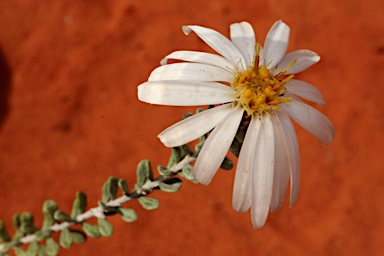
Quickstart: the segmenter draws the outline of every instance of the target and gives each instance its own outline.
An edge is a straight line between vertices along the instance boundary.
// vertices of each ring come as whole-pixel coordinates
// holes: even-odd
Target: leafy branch
[[[122,207],[123,204],[135,199],[147,210],[152,210],[158,208],[159,202],[154,198],[143,197],[152,193],[156,188],[166,192],[174,192],[178,191],[182,183],[179,178],[174,177],[179,173],[185,177],[189,177],[192,170],[190,163],[196,159],[193,155],[185,155],[182,160],[175,164],[170,168],[159,166],[158,170],[161,175],[154,179],[149,160],[144,160],[139,163],[137,170],[137,182],[133,191],[129,191],[127,182],[123,179],[118,179],[114,177],[110,177],[104,184],[102,190],[102,200],[98,202],[98,206],[85,211],[87,203],[86,195],[82,192],[77,192],[76,197],[73,203],[71,215],[59,210],[57,204],[51,200],[46,200],[43,205],[44,222],[40,230],[34,226],[34,218],[31,213],[26,212],[14,215],[13,222],[17,230],[17,232],[11,240],[2,221],[0,224],[0,256],[7,255],[6,252],[13,247],[16,255],[56,255],[59,251],[59,246],[51,236],[52,232],[61,232],[59,242],[62,247],[69,248],[73,242],[82,243],[86,240],[86,236],[96,238],[100,236],[109,237],[113,234],[113,227],[106,219],[107,216],[119,214],[125,222],[132,222],[136,220],[137,216],[136,212],[132,209]],[[97,226],[84,222],[95,216],[98,220]],[[171,159],[180,158],[177,147],[171,155]],[[72,230],[68,228],[76,224],[81,224],[82,230]],[[30,244],[28,250],[24,251],[20,245]],[[118,188],[122,189],[123,195],[117,198]],[[39,242],[45,240],[45,245]]]
[[[12,249],[17,256],[54,256],[58,254],[61,247],[70,248],[73,243],[84,243],[88,237],[97,238],[101,236],[110,237],[113,233],[113,226],[107,221],[107,217],[116,214],[120,215],[125,222],[133,222],[138,219],[135,210],[121,206],[132,200],[137,200],[144,209],[151,210],[158,208],[159,204],[158,199],[147,197],[155,190],[161,190],[169,193],[178,191],[182,184],[182,180],[176,176],[181,176],[190,181],[197,183],[194,179],[192,174],[193,168],[190,164],[195,161],[209,133],[200,137],[200,141],[195,147],[194,153],[188,145],[172,148],[172,152],[167,166],[157,166],[159,176],[154,179],[151,165],[149,160],[142,160],[137,167],[137,182],[131,192],[126,180],[110,177],[104,184],[102,188],[102,199],[98,202],[98,206],[87,210],[87,198],[85,193],[77,191],[70,215],[59,209],[57,203],[52,200],[46,200],[43,205],[42,210],[44,218],[41,229],[34,226],[34,216],[28,212],[13,215],[13,223],[17,231],[11,239],[3,222],[0,220],[0,256],[9,256],[8,252]],[[221,166],[222,169],[229,170],[233,165],[231,159],[225,158]],[[235,153],[243,138],[233,140],[231,151]],[[97,218],[97,226],[86,221],[93,217]],[[51,235],[56,232],[60,233],[58,243]],[[123,196],[117,197],[120,188]],[[80,226],[82,229],[73,229],[75,225]],[[183,118],[192,115],[187,113]],[[203,111],[199,108],[197,112]]]

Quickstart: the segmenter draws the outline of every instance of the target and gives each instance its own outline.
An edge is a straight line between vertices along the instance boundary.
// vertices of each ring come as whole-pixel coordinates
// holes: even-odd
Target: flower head
[[[274,211],[281,207],[288,184],[290,184],[290,206],[297,200],[300,184],[300,165],[298,140],[292,123],[291,118],[322,142],[329,145],[334,138],[334,129],[332,123],[322,114],[312,107],[302,102],[300,98],[325,105],[322,95],[316,87],[305,82],[293,79],[294,75],[306,69],[321,59],[317,54],[308,50],[298,50],[286,54],[289,38],[290,29],[283,21],[277,21],[268,32],[263,48],[257,41],[252,27],[247,21],[230,25],[230,39],[211,29],[199,26],[186,26],[182,28],[185,34],[194,32],[220,55],[193,51],[177,51],[170,54],[161,61],[162,65],[154,70],[147,81],[138,87],[138,96],[141,101],[156,104],[178,106],[194,106],[216,104],[216,107],[192,116],[171,126],[158,135],[160,139],[167,147],[181,146],[211,131],[195,163],[193,173],[196,180],[203,184],[208,185],[219,168],[228,151],[242,121],[250,119],[237,163],[233,193],[233,209],[243,212],[251,208],[253,227],[258,228],[263,226],[270,211]],[[179,60],[179,63],[167,64],[169,59]]]

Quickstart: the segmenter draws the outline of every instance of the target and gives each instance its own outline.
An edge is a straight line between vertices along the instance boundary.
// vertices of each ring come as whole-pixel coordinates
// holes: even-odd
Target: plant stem
[[[149,180],[141,187],[140,191],[134,190],[130,193],[130,196],[124,195],[120,197],[105,204],[109,207],[119,207],[123,204],[127,202],[138,198],[138,197],[150,194],[152,190],[158,186],[160,181],[164,181],[170,177],[175,175],[182,170],[185,164],[188,164],[196,160],[196,158],[189,155],[187,155],[178,163],[169,169],[172,173],[171,175],[164,175],[158,176],[155,180],[151,181]],[[58,232],[75,224],[83,222],[88,219],[94,217],[101,218],[105,218],[103,209],[99,206],[100,207],[95,207],[77,216],[73,222],[67,222],[57,223],[43,230],[43,231],[47,231]],[[35,234],[31,234],[23,237],[16,242],[19,244],[28,244],[36,240]],[[11,242],[0,244],[0,253],[4,252],[4,248],[8,243],[15,242],[11,240]]]

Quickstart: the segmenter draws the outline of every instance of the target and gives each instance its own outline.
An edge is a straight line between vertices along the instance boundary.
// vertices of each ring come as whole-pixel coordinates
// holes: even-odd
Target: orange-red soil
[[[109,176],[124,177],[134,185],[136,164],[142,159],[151,159],[153,167],[167,164],[169,152],[156,138],[157,134],[194,108],[152,106],[136,100],[137,85],[146,80],[152,69],[158,66],[161,58],[176,49],[209,50],[195,35],[183,36],[181,25],[194,24],[208,26],[228,35],[230,23],[246,20],[253,24],[259,41],[263,42],[268,29],[277,19],[283,19],[291,28],[290,50],[306,48],[321,54],[322,61],[297,77],[317,86],[324,94],[328,107],[320,108],[336,126],[336,138],[331,147],[319,146],[315,138],[297,126],[301,148],[302,170],[302,185],[298,202],[290,210],[286,203],[282,209],[271,214],[264,228],[254,231],[248,213],[237,213],[230,208],[234,171],[219,171],[209,187],[185,182],[179,192],[172,194],[156,192],[152,195],[160,200],[160,208],[151,212],[143,210],[136,201],[126,205],[137,210],[139,220],[132,224],[124,223],[118,216],[110,218],[116,230],[111,238],[89,239],[84,245],[75,245],[69,250],[61,250],[60,255],[382,255],[384,248],[383,144],[384,116],[382,96],[384,55],[383,5],[380,0],[268,1],[135,1],[131,0],[61,1],[1,0],[0,5],[0,217],[13,233],[11,222],[13,213],[28,211],[34,214],[38,225],[42,224],[41,207],[45,199],[54,199],[64,211],[69,211],[76,191],[84,191],[88,196],[90,207],[96,206],[102,184]]]

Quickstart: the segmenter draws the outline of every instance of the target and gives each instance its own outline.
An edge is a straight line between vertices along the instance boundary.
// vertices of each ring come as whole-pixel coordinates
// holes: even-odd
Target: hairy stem
[[[106,203],[106,206],[114,208],[115,207],[119,207],[123,204],[127,202],[138,198],[139,197],[150,194],[154,188],[158,187],[159,183],[166,180],[170,177],[175,175],[182,170],[185,164],[189,164],[197,159],[193,156],[187,155],[178,163],[168,170],[173,174],[169,175],[164,175],[158,176],[155,180],[151,181],[149,180],[142,186],[140,190],[133,190],[128,197],[127,194]],[[57,223],[43,230],[43,231],[47,231],[58,232],[75,224],[84,222],[84,221],[93,217],[100,218],[105,218],[104,210],[99,206],[91,209],[77,216],[73,222],[67,222]],[[36,240],[35,234],[30,234],[19,239],[17,244],[28,244]],[[0,244],[0,253],[5,252],[4,249],[8,243]]]

